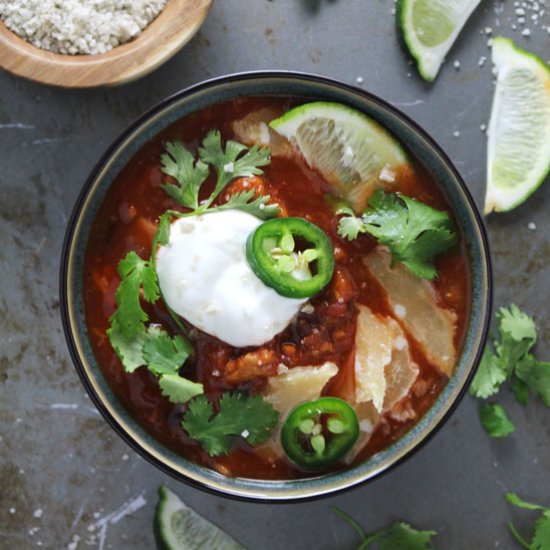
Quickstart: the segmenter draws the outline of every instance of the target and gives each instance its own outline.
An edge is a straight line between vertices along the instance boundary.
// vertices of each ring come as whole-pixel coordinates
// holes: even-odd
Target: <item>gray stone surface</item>
[[[357,542],[354,532],[330,511],[335,505],[350,513],[368,530],[377,529],[400,517],[419,527],[438,529],[437,547],[449,549],[515,548],[505,524],[513,518],[521,528],[528,529],[532,516],[512,510],[502,498],[507,489],[550,506],[550,412],[537,401],[522,409],[505,389],[499,397],[517,425],[517,433],[505,440],[490,440],[483,432],[477,417],[478,402],[467,396],[446,426],[418,453],[387,475],[353,491],[313,503],[272,506],[235,502],[208,495],[169,479],[130,450],[97,413],[86,396],[71,363],[63,337],[59,315],[58,264],[66,222],[75,199],[90,170],[107,146],[135,117],[171,93],[203,79],[232,72],[257,69],[290,69],[314,72],[354,84],[362,76],[362,87],[385,98],[421,124],[444,148],[459,168],[478,202],[482,202],[485,171],[486,138],[479,126],[488,122],[493,87],[486,26],[546,58],[550,58],[550,36],[542,26],[550,24],[550,13],[545,13],[536,24],[528,18],[529,39],[511,27],[518,22],[513,1],[484,0],[463,32],[435,84],[422,83],[397,43],[391,0],[217,0],[202,30],[184,50],[149,77],[119,88],[81,91],[49,88],[0,73],[0,412],[0,548],[14,550],[37,548],[153,549],[152,521],[158,484],[164,481],[191,505],[252,549],[352,549]],[[515,302],[535,316],[540,328],[539,357],[550,357],[548,293],[550,249],[548,207],[550,187],[546,187],[513,213],[489,218],[488,224],[495,263],[496,305]]]

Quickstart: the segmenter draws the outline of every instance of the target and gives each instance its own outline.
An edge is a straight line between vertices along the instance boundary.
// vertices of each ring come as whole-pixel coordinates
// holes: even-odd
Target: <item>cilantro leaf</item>
[[[518,363],[516,370],[517,377],[530,387],[540,398],[547,407],[550,407],[550,363],[539,361],[532,355],[528,354]]]
[[[168,245],[169,241],[170,233],[170,224],[171,212],[166,212],[160,216],[154,243],[155,245],[164,246]],[[156,250],[152,250],[152,255],[156,254]]]
[[[529,388],[527,384],[514,373],[511,380],[511,389],[517,402],[524,406],[528,406],[529,396]]]
[[[497,314],[497,318],[499,322],[500,341],[495,342],[495,349],[501,360],[501,365],[508,377],[535,343],[537,338],[536,328],[533,319],[513,304],[508,308],[502,307]]]
[[[189,356],[192,351],[191,344],[185,339],[178,335],[172,338],[163,330],[158,326],[153,325],[148,327],[147,334],[142,350],[143,357],[148,367],[154,375],[158,375],[174,373],[180,368]]]
[[[511,377],[514,371],[522,362],[537,339],[536,327],[532,318],[523,312],[513,304],[509,308],[501,307],[496,316],[499,323],[498,331],[500,338],[494,342],[495,352],[491,351],[490,346],[486,348],[479,368],[470,388],[470,394],[480,398],[486,398],[497,393],[502,383]],[[513,389],[517,399],[526,404],[527,398],[524,389],[519,382],[513,382]]]
[[[193,209],[197,209],[199,205],[198,200],[200,187],[206,179],[209,173],[209,169],[207,165],[199,159],[195,162],[194,156],[188,150],[179,140],[175,142],[168,142],[165,147],[166,153],[161,156],[162,172],[176,179],[179,185],[169,184],[164,184],[161,186],[167,194],[182,206]]]
[[[497,393],[501,385],[507,378],[507,374],[500,364],[499,357],[492,352],[488,347],[484,351],[479,367],[470,387],[470,394],[483,399],[487,398]]]
[[[249,213],[260,219],[265,220],[277,216],[281,210],[277,204],[268,204],[270,197],[269,195],[261,195],[254,199],[255,194],[253,189],[249,189],[232,195],[227,202],[214,208],[218,211],[225,210],[238,210]]]
[[[540,517],[539,517],[535,524],[535,531],[531,545],[532,550],[548,550],[550,547],[550,510],[548,510]]]
[[[146,333],[144,325],[141,325],[141,329],[130,338],[126,338],[116,324],[106,331],[112,346],[122,363],[123,367],[126,372],[132,373],[139,367],[145,365],[146,362],[142,351],[144,343],[146,339]]]
[[[360,233],[369,233],[390,249],[394,261],[400,261],[416,276],[431,280],[435,278],[437,274],[433,261],[436,256],[456,244],[457,240],[449,215],[404,195],[377,190],[370,199],[368,207],[360,218],[350,215],[340,221],[338,231],[341,236],[353,240]]]
[[[185,403],[194,397],[204,393],[204,386],[200,383],[194,382],[176,374],[167,373],[160,376],[159,381],[159,385],[163,396],[167,396],[172,403]]]
[[[501,438],[506,437],[515,431],[515,427],[508,417],[505,411],[501,405],[485,403],[481,408],[480,413],[481,422],[484,428],[490,437],[497,438]]]
[[[239,177],[249,177],[253,175],[259,175],[264,172],[259,168],[270,163],[270,153],[268,149],[255,145],[249,149],[244,145],[231,140],[226,141],[224,151],[221,141],[221,133],[217,130],[211,130],[205,138],[199,152],[200,159],[204,162],[213,166],[217,174],[217,180],[215,188],[208,200],[207,205],[211,204],[224,187],[233,179]]]
[[[418,531],[406,523],[402,522],[396,522],[387,529],[381,532],[377,537],[377,541],[379,546],[379,550],[429,550],[433,548],[431,545],[431,538],[438,533],[435,531]]]
[[[354,240],[358,237],[359,233],[363,233],[367,232],[367,227],[365,223],[359,218],[352,214],[341,218],[338,225],[338,234],[344,238],[350,240]]]
[[[119,263],[118,270],[121,280],[116,292],[115,297],[118,306],[109,320],[112,326],[129,342],[143,330],[143,323],[148,320],[148,316],[141,306],[140,299],[140,290],[143,290],[143,298],[152,303],[160,297],[160,292],[155,271],[150,262],[142,259],[135,252],[131,251]]]
[[[402,521],[395,522],[390,526],[375,532],[371,535],[367,535],[358,523],[350,516],[338,508],[332,508],[332,511],[347,522],[358,534],[362,540],[356,550],[366,550],[376,543],[378,550],[432,550],[431,539],[433,536],[437,535],[437,531],[420,531],[412,527],[408,524]]]
[[[522,509],[534,511],[542,511],[542,513],[536,521],[534,527],[534,535],[530,544],[522,537],[519,534],[512,523],[509,523],[509,527],[513,535],[523,547],[529,550],[545,550],[550,548],[550,509],[543,506],[525,501],[513,493],[506,493],[506,500],[511,504]]]
[[[190,437],[200,442],[210,456],[217,456],[229,452],[236,438],[240,436],[252,445],[264,442],[269,438],[278,421],[278,413],[271,405],[259,396],[248,396],[242,393],[224,393],[219,402],[219,411],[215,416],[213,407],[203,395],[192,400],[189,404],[189,409],[183,418],[182,425]]]
[[[529,510],[541,510],[543,511],[548,510],[543,506],[539,505],[528,502],[520,498],[517,494],[513,493],[506,493],[505,496],[506,500],[511,504],[519,508]]]

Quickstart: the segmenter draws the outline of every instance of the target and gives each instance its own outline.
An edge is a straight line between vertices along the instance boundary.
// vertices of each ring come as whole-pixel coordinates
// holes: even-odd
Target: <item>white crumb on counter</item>
[[[98,54],[106,52],[119,45],[134,39],[149,25],[166,6],[167,0],[99,0],[0,0],[0,17],[8,28],[34,46],[57,53],[66,54]]]

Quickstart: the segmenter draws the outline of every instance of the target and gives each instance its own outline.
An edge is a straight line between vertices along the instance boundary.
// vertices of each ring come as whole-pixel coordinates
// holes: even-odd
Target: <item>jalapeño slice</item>
[[[307,469],[320,469],[333,465],[350,450],[358,439],[359,431],[359,423],[354,409],[344,400],[332,397],[323,397],[316,400],[299,405],[293,409],[284,424],[281,433],[281,441],[284,449],[290,460],[300,467]]]
[[[329,237],[318,227],[305,219],[294,217],[273,218],[258,226],[248,237],[246,248],[247,260],[255,274],[267,285],[283,296],[293,298],[305,298],[313,296],[325,287],[331,279],[334,268],[334,257]]]

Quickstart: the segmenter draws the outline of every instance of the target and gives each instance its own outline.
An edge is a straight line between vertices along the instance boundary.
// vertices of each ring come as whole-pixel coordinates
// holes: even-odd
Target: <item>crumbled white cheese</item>
[[[166,6],[167,0],[89,0],[0,0],[0,17],[8,28],[25,40],[37,47],[57,53],[66,54],[100,54],[137,37]]]
[[[250,435],[250,432],[246,429],[242,431],[240,435],[245,439]]]
[[[379,175],[379,179],[382,181],[390,183],[394,183],[396,179],[396,175],[394,171],[391,170],[390,166],[386,164],[382,169]]]
[[[234,171],[234,163],[232,162],[226,163],[223,167],[224,172],[229,173],[233,173]]]
[[[288,372],[289,370],[289,368],[285,365],[282,363],[280,363],[277,368],[277,375],[282,375]]]
[[[407,312],[406,308],[402,305],[400,304],[396,304],[394,307],[394,311],[396,315],[400,318],[404,318],[405,317]]]

